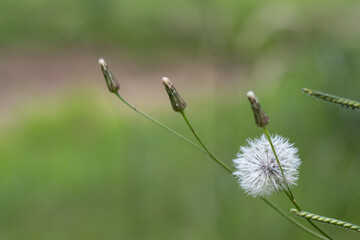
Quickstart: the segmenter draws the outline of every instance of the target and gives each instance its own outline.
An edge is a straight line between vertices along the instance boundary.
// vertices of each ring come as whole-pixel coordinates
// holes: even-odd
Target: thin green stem
[[[315,237],[320,238],[318,239],[323,239],[327,240],[330,239],[314,232],[309,229],[292,218],[290,217],[281,210],[276,206],[270,202],[266,199],[261,197],[261,199],[276,211],[288,220],[297,226]]]
[[[307,222],[311,225],[321,233],[325,236],[330,239],[333,239],[328,235],[322,230],[313,222],[309,219],[306,218]],[[295,200],[295,199],[290,196],[288,192],[284,190],[284,192],[293,204],[297,209],[298,211],[302,211],[300,207]]]
[[[299,205],[297,203],[294,197],[286,180],[284,173],[277,155],[271,139],[269,132],[266,127],[263,128],[266,135],[270,144],[276,159],[286,185],[287,189],[287,192],[284,188],[284,192],[296,208],[300,211],[301,211],[301,209]],[[309,223],[310,224],[322,234],[326,237],[330,239],[333,239],[328,235],[322,230],[314,223],[311,220],[307,219],[306,219]]]
[[[219,159],[212,154],[205,145],[200,138],[197,133],[188,120],[184,111],[179,112],[181,113],[184,119],[192,132],[198,141],[212,159],[214,160],[221,166],[231,174],[232,174],[230,167],[229,167]],[[306,227],[295,220],[291,218],[274,205],[264,198],[260,198],[268,204],[279,213],[289,220],[290,221],[294,223],[299,227],[309,233],[321,239],[332,239],[329,237],[325,238],[315,233]],[[289,197],[290,199],[290,197],[286,191],[286,193]]]
[[[329,239],[333,239],[321,229],[313,222],[309,219],[306,219],[309,223],[310,224],[316,229],[319,231],[317,232],[319,232]]]
[[[133,110],[142,116],[159,126],[171,133],[183,140],[185,141],[203,153],[207,155],[208,155],[208,153],[202,149],[202,148],[186,138],[180,134],[175,131],[171,129],[165,125],[154,119],[148,115],[142,112],[135,107],[133,106],[124,99],[121,97],[119,93],[115,93],[116,96],[124,103]]]
[[[263,128],[266,135],[270,144],[274,154],[279,167],[283,178],[285,182],[287,189],[288,192],[291,198],[294,199],[293,195],[287,182],[285,176],[284,172],[277,155],[274,147],[269,133],[266,127],[266,126]]]
[[[179,112],[181,113],[184,119],[194,135],[198,141],[211,158],[217,162],[219,164],[226,170],[230,173],[232,174],[232,170],[223,162],[209,151],[208,149],[202,141],[197,133],[192,126],[188,120],[184,111]]]
[[[197,145],[173,130],[161,123],[144,113],[139,110],[129,103],[118,94],[120,93],[115,93],[116,96],[124,103],[133,110],[142,116],[171,133],[190,144],[192,146],[203,153],[204,154],[209,156],[214,160],[221,166],[231,174],[232,174],[230,167],[229,167],[219,159],[212,154],[203,143],[197,134],[195,130],[194,130],[184,114],[184,118],[188,124],[192,131],[195,136],[204,149],[203,149]],[[270,206],[287,219],[295,224],[300,228],[314,236],[319,238],[320,239],[328,239],[317,235],[318,234],[314,233],[303,225],[295,220],[291,218],[284,213],[277,207],[264,198],[260,198],[264,201]]]

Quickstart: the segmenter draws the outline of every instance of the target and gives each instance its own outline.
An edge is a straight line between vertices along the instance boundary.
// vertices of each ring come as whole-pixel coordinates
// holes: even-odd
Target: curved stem
[[[201,145],[212,159],[214,160],[221,166],[231,174],[232,174],[230,167],[229,167],[219,159],[212,154],[205,145],[200,138],[197,133],[188,120],[184,111],[179,112],[181,113],[184,119],[192,132]],[[295,220],[291,218],[274,205],[264,198],[261,197],[262,200],[269,205],[279,213],[289,220],[290,221],[294,223],[299,227],[312,235],[321,239],[331,239],[330,237],[326,236],[326,238],[323,237],[315,233],[306,227]],[[290,195],[285,191],[285,192],[290,199],[291,199]],[[313,224],[311,221],[309,222]],[[295,202],[292,203],[296,204]]]
[[[308,223],[310,224],[319,232],[325,236],[329,239],[333,239],[328,235],[315,224],[314,222],[307,218],[305,218]],[[290,198],[292,197],[285,191],[284,191],[287,196],[296,208],[298,211],[302,211],[300,207],[296,202],[294,198]]]
[[[266,135],[270,144],[274,154],[279,167],[281,171],[282,176],[284,180],[285,184],[287,188],[287,190],[292,200],[293,199],[294,199],[293,195],[287,182],[285,176],[284,172],[277,155],[274,147],[269,133],[266,127],[266,126],[263,128]]]
[[[301,224],[292,218],[290,217],[281,210],[276,206],[270,202],[266,199],[261,197],[261,199],[276,211],[288,220],[293,223],[297,226],[315,237],[320,238],[318,239],[323,239],[328,240],[329,238],[323,236],[312,231]]]
[[[181,112],[185,120],[195,136],[204,149],[203,149],[197,145],[173,130],[161,123],[144,113],[139,110],[122,98],[119,93],[115,93],[116,96],[125,104],[133,110],[142,116],[171,133],[190,144],[192,146],[203,153],[204,154],[209,156],[214,160],[228,172],[232,174],[230,167],[229,167],[219,159],[211,153],[201,140],[194,129],[192,127],[189,121],[188,121],[184,112]],[[261,199],[280,214],[303,230],[316,237],[320,239],[331,239],[329,238],[325,238],[313,232],[309,229],[300,223],[293,219],[288,216],[277,207],[264,198],[261,198]]]
[[[276,159],[279,167],[281,171],[283,177],[287,188],[287,192],[284,188],[284,192],[293,204],[297,209],[297,210],[301,211],[301,209],[299,205],[297,203],[294,197],[286,180],[284,173],[277,155],[271,139],[269,132],[266,127],[263,128],[266,135],[270,144]],[[314,223],[309,219],[306,218],[307,221],[319,232],[323,235],[329,239],[333,239],[328,235],[322,230]]]
[[[149,120],[159,126],[171,133],[183,140],[185,141],[203,153],[207,155],[208,153],[202,149],[202,148],[186,138],[180,134],[175,131],[171,129],[165,125],[154,119],[148,115],[142,112],[133,106],[124,99],[121,97],[119,93],[115,93],[116,96],[124,103],[129,107],[136,112]]]
[[[232,170],[224,163],[209,151],[207,147],[204,144],[197,133],[192,126],[188,120],[184,111],[179,112],[181,113],[184,119],[194,135],[198,141],[211,158],[217,162],[219,164],[226,170],[230,173],[232,174]]]

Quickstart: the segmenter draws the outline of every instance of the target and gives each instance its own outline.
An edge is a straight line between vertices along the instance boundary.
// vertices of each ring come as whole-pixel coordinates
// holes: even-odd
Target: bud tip
[[[166,91],[168,94],[173,110],[177,112],[181,112],[185,109],[186,105],[185,101],[182,99],[171,82],[168,77],[162,77],[162,81]]]
[[[98,61],[99,65],[104,66],[106,65],[106,63],[104,59],[100,58]]]
[[[167,86],[170,82],[169,78],[167,77],[162,77],[162,80],[163,84],[167,84]]]
[[[100,58],[98,61],[99,64],[101,68],[101,70],[103,74],[107,85],[110,92],[115,93],[117,93],[120,87],[119,83],[117,81],[111,72],[108,68],[104,59]]]
[[[312,90],[307,88],[303,88],[302,90],[303,92],[311,95],[313,92]]]
[[[254,92],[250,91],[248,91],[247,96],[249,98],[256,98]]]
[[[254,114],[255,121],[256,125],[260,127],[264,127],[268,124],[269,120],[267,116],[263,110],[262,109],[258,100],[256,96],[252,91],[248,91],[247,96]]]

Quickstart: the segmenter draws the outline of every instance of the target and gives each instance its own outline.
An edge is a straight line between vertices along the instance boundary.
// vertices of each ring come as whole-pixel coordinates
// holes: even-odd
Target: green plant
[[[261,108],[259,101],[253,93],[249,91],[248,96],[253,112],[254,112],[255,122],[257,126],[263,128],[266,137],[271,148],[265,149],[265,154],[270,154],[268,159],[272,161],[271,169],[266,169],[266,171],[271,172],[274,178],[271,180],[273,183],[277,192],[282,190],[296,208],[291,211],[300,216],[305,216],[305,218],[320,234],[316,233],[287,215],[276,206],[268,200],[265,196],[260,194],[259,197],[261,199],[272,208],[288,220],[311,235],[320,239],[333,239],[317,226],[313,221],[319,221],[319,217],[312,218],[299,213],[304,213],[297,202],[290,188],[290,183],[287,171],[289,169],[284,169],[278,150],[282,151],[282,147],[279,147],[278,144],[274,144],[275,140],[271,137],[267,127],[269,121],[267,116]],[[215,161],[229,173],[233,175],[237,174],[228,166],[211,152],[201,139],[197,132],[193,127],[185,113],[186,104],[168,78],[163,78],[163,83],[167,92],[174,111],[180,113],[189,128],[201,146],[201,147],[197,145],[180,134],[174,131],[168,127],[139,110],[127,102],[119,93],[120,86],[102,58],[99,62],[108,87],[110,92],[113,93],[130,108],[149,120],[190,144],[198,150],[207,155]],[[294,153],[294,158],[296,158],[296,151],[292,149],[291,150],[292,145],[287,143],[287,140],[282,140],[280,144],[287,146],[285,147],[291,149],[289,151]],[[349,229],[355,225],[336,220],[336,223],[340,222],[345,224],[336,224],[338,226],[351,226]],[[296,163],[291,171],[296,172],[293,174],[297,175],[297,167],[299,163]],[[350,103],[353,108],[357,107],[357,103],[352,101]],[[261,146],[255,148],[261,148],[265,145],[262,141]],[[239,173],[240,183],[242,180],[242,175]],[[349,101],[342,101],[342,104],[347,104]],[[271,181],[266,178],[265,181]],[[236,170],[241,171],[241,169]]]

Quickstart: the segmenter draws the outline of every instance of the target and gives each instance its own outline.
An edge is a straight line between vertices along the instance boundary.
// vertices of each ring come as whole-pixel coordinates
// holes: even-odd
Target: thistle
[[[298,150],[285,138],[277,135],[272,137],[272,141],[276,150],[277,149],[279,161],[283,170],[283,175],[271,147],[265,135],[262,135],[260,138],[247,141],[248,145],[241,147],[236,159],[232,160],[237,170],[233,174],[238,180],[245,192],[254,197],[263,197],[275,192],[287,189],[287,185],[294,186],[298,178],[298,169],[301,163],[301,162],[297,155]]]

